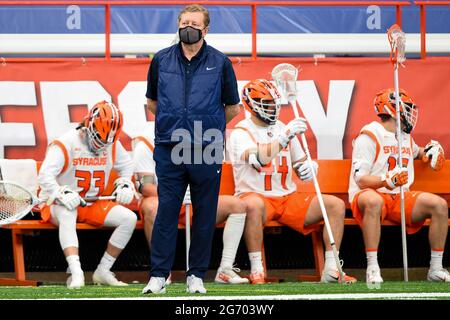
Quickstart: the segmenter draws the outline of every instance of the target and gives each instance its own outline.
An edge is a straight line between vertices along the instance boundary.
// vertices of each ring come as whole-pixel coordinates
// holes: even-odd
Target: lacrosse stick
[[[403,67],[403,63],[406,59],[405,54],[405,34],[397,24],[393,24],[389,29],[387,33],[391,49],[390,59],[394,67],[394,79],[396,102],[396,132],[398,144],[398,154],[397,167],[402,168],[402,133],[400,117],[400,106],[399,85],[398,68],[400,63]],[[404,273],[404,281],[408,283],[408,264],[407,253],[406,228],[404,198],[404,190],[403,186],[400,186],[400,198],[401,220],[402,244],[403,263]]]
[[[116,200],[116,196],[97,196],[93,197],[86,197],[81,199],[85,201],[88,202],[94,202],[100,200]]]
[[[190,242],[191,238],[190,233],[190,229],[191,225],[190,220],[191,205],[190,190],[189,186],[188,186],[183,202],[184,205],[185,203],[185,227],[186,247],[186,271],[190,270],[189,269],[189,258]]]
[[[276,82],[277,86],[283,93],[288,100],[289,103],[293,109],[295,118],[299,118],[298,110],[296,105],[297,101],[297,96],[296,83],[298,74],[298,70],[292,65],[285,62],[274,67],[272,71],[272,77]],[[345,277],[336,247],[330,224],[318,182],[312,164],[311,156],[309,150],[306,138],[304,133],[302,133],[301,138],[304,150],[307,157],[307,163],[313,175],[313,180],[316,193],[323,216],[327,234],[328,234],[333,253],[340,276],[339,279],[339,283],[345,283]]]
[[[21,219],[31,211],[35,207],[43,202],[43,201],[34,196],[31,192],[20,185],[12,182],[0,181],[0,225],[10,224]]]
[[[30,191],[21,185],[13,182],[4,181],[0,181],[0,225],[10,224],[21,219],[28,214],[28,213],[41,204],[46,203],[47,201],[40,199],[32,194]],[[86,206],[86,202],[90,202],[100,200],[114,200],[116,196],[103,196],[99,197],[95,197],[81,198],[81,206]]]

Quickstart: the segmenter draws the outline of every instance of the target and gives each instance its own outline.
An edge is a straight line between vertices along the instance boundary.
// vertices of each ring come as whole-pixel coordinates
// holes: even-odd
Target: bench
[[[30,280],[26,279],[24,255],[23,236],[30,234],[35,230],[41,230],[56,229],[56,227],[50,223],[43,223],[38,220],[22,220],[2,227],[11,230],[13,250],[15,275],[15,279],[0,279],[0,285],[19,285],[34,286],[38,285],[38,281]],[[332,194],[344,200],[348,210],[350,207],[347,194],[348,188],[348,180],[351,164],[351,160],[319,160],[319,169],[318,180],[322,193]],[[449,204],[450,198],[450,160],[447,160],[443,170],[439,172],[434,172],[425,164],[421,161],[415,160],[415,182],[410,189],[415,190],[420,190],[435,193],[446,199]],[[315,273],[312,275],[301,275],[297,277],[301,281],[318,281],[324,265],[324,248],[322,238],[322,231],[312,232],[312,244],[315,262]],[[230,195],[234,194],[234,184],[232,168],[230,164],[225,163],[223,167],[220,194],[225,195]],[[295,181],[298,186],[302,190],[310,192],[315,192],[313,184],[301,182],[296,176]],[[77,230],[95,230],[99,228],[83,223],[77,223]],[[265,225],[265,229],[282,227],[282,225],[275,221],[270,221]],[[352,218],[345,218],[345,225],[357,225],[356,221]],[[135,229],[143,229],[143,225],[142,221],[138,221]],[[264,266],[266,269],[266,258],[263,245],[262,249]],[[395,224],[386,220],[382,225],[385,226],[394,226]],[[105,189],[105,194],[112,192],[112,184]],[[137,209],[135,202],[129,208],[133,210]],[[114,176],[109,180],[114,182]],[[429,226],[429,220],[424,224]],[[184,228],[180,224],[178,228]],[[448,222],[450,226],[450,218]]]

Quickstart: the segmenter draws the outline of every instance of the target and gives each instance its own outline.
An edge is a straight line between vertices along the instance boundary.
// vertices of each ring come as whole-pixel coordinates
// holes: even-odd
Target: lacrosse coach
[[[151,278],[143,293],[163,293],[166,280],[170,273],[175,255],[178,218],[187,187],[189,186],[194,211],[187,277],[187,290],[192,293],[206,293],[202,280],[209,265],[216,214],[223,156],[225,126],[239,111],[239,98],[236,79],[231,62],[225,55],[207,44],[204,39],[209,30],[209,12],[201,5],[187,5],[178,15],[178,27],[179,43],[157,52],[151,62],[149,70],[146,96],[148,108],[155,116],[155,144],[154,157],[158,182],[157,188],[159,204],[151,242]]]

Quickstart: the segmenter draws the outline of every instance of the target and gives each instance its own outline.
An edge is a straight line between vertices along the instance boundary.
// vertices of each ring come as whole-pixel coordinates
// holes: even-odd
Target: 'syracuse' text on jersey
[[[78,192],[82,197],[92,197],[102,195],[107,185],[113,168],[118,171],[119,176],[131,179],[133,172],[133,164],[131,158],[128,153],[118,141],[104,150],[97,155],[91,152],[80,134],[79,130],[72,129],[50,144],[45,158],[40,169],[40,183],[42,190],[41,196],[44,198],[54,192],[61,186],[65,185],[74,191]]]
[[[297,190],[296,185],[292,180],[292,176],[293,172],[292,163],[302,159],[305,155],[297,138],[292,139],[289,145],[284,149],[268,164],[258,170],[241,159],[242,154],[247,150],[251,148],[256,148],[258,144],[263,144],[270,143],[278,137],[278,135],[286,130],[285,125],[278,120],[276,124],[266,127],[258,126],[250,119],[245,119],[236,125],[229,139],[228,151],[233,165],[233,170],[235,185],[235,193],[238,195],[249,192],[256,192],[266,196],[273,197],[285,196]]]
[[[388,131],[378,122],[375,121],[362,128],[359,135],[353,142],[352,165],[349,184],[349,201],[351,202],[356,193],[361,190],[358,186],[355,180],[355,174],[362,176],[367,175],[380,176],[395,168],[397,164],[398,154],[398,143],[395,133]],[[403,188],[407,191],[414,180],[414,158],[418,155],[419,149],[410,135],[403,132],[402,135],[403,139],[402,144],[402,160],[403,166],[408,168],[408,182]],[[376,190],[383,193],[395,194],[399,193],[399,187],[392,190],[383,187]]]

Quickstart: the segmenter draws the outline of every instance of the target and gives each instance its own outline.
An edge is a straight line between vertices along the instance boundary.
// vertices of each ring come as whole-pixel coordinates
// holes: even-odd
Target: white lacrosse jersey
[[[355,180],[355,174],[362,176],[367,175],[380,176],[395,168],[398,160],[398,142],[395,133],[386,130],[381,123],[375,121],[362,128],[357,138],[353,141],[352,164],[349,181],[349,201],[351,202],[356,194],[361,190]],[[404,190],[408,190],[414,179],[414,158],[416,158],[419,152],[419,148],[410,135],[402,132],[402,160],[403,166],[406,166],[408,170],[408,183],[404,186]],[[392,190],[383,187],[376,190],[383,193],[397,194],[401,191],[399,187]]]
[[[155,162],[153,158],[154,148],[154,135],[147,132],[145,134],[135,137],[132,142],[133,152],[134,169],[134,173],[147,174],[153,174],[156,178],[155,167]]]
[[[256,192],[269,197],[275,197],[284,196],[296,191],[297,188],[291,177],[294,171],[292,164],[306,156],[305,155],[297,138],[292,139],[288,146],[280,152],[277,155],[271,162],[260,169],[256,169],[251,165],[245,162],[241,157],[245,151],[252,148],[256,148],[258,144],[265,144],[270,143],[277,138],[280,133],[285,132],[285,125],[278,120],[276,124],[266,127],[257,126],[250,118],[241,121],[235,127],[228,142],[228,151],[233,166],[233,170],[235,186],[235,194],[238,195],[249,192]]]
[[[101,195],[108,184],[110,175],[113,168],[117,171],[120,177],[131,179],[133,172],[133,163],[131,158],[119,141],[118,141],[97,155],[90,151],[86,141],[82,137],[80,130],[73,129],[51,143],[48,148],[46,155],[39,172],[39,183],[42,189],[42,196],[44,199],[55,192],[61,186],[67,186],[72,190],[77,192],[83,197],[92,197]]]

